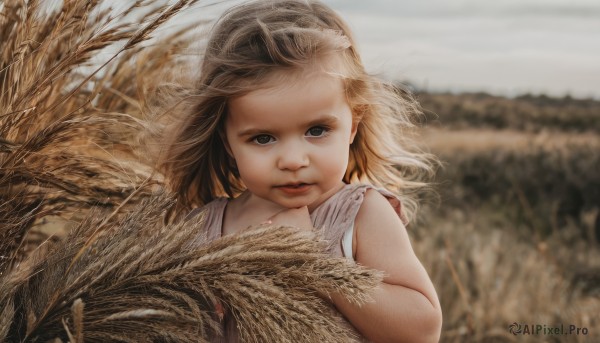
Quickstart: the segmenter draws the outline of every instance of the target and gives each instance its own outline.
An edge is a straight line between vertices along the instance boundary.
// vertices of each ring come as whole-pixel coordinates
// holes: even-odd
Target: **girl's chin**
[[[294,199],[289,199],[271,196],[257,197],[263,200],[261,201],[268,201],[271,205],[271,206],[275,205],[276,207],[280,207],[280,210],[299,208],[301,207],[308,206],[309,210],[311,207],[311,203],[314,203],[313,199],[302,199],[298,198]]]
[[[306,202],[278,202],[278,206],[279,205],[287,209],[293,209],[300,208],[306,206],[310,208],[311,206],[311,204]]]
[[[317,201],[313,201],[311,202],[299,202],[283,204],[280,205],[289,209],[294,209],[303,207],[307,207],[310,214],[311,213],[323,202]]]

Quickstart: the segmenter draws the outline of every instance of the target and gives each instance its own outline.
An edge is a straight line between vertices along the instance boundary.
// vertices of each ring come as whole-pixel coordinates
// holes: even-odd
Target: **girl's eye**
[[[321,126],[316,126],[309,129],[306,134],[309,136],[318,137],[323,136],[328,132],[328,128]]]
[[[274,139],[272,136],[264,134],[260,135],[259,135],[253,138],[253,142],[254,142],[260,145],[264,145],[272,142]]]

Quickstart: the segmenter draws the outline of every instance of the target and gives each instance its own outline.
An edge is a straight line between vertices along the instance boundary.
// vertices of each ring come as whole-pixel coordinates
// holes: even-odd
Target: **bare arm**
[[[385,272],[384,281],[372,294],[373,302],[358,306],[347,301],[341,295],[331,294],[331,299],[337,308],[358,330],[364,336],[374,343],[395,342],[438,342],[440,334],[442,319],[440,305],[434,288],[425,270],[415,255],[409,240],[406,229],[387,200],[375,190],[368,190],[355,221],[356,262],[365,266]],[[296,209],[289,209],[281,212],[270,218],[270,222],[295,226],[305,229],[312,229],[307,207]]]
[[[376,191],[367,191],[364,201],[355,220],[356,262],[365,266],[384,271],[386,275],[382,284],[372,295],[374,302],[358,306],[350,303],[338,295],[332,295],[332,300],[338,309],[365,337],[374,342],[435,342],[439,341],[442,319],[440,305],[434,288],[425,270],[413,252],[406,229],[386,199]]]

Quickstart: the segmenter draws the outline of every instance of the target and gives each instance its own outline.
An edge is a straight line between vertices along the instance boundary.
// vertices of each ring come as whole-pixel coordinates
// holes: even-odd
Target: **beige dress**
[[[323,237],[329,243],[328,252],[334,257],[344,257],[353,260],[352,251],[352,242],[355,218],[364,199],[365,192],[369,189],[375,189],[387,198],[403,222],[408,223],[401,210],[401,204],[398,198],[389,191],[362,184],[346,184],[343,188],[324,202],[310,214],[313,226],[317,229],[322,231]],[[188,218],[206,210],[204,226],[206,237],[209,242],[221,237],[223,220],[228,198],[217,198],[204,206],[194,210],[189,214]],[[212,342],[226,343],[239,342],[236,326],[232,316],[226,316],[223,322],[223,328],[224,337],[215,337]]]

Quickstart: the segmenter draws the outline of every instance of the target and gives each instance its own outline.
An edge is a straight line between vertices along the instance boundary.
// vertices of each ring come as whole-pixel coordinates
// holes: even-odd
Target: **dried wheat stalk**
[[[349,342],[353,336],[341,323],[340,317],[318,294],[337,292],[358,303],[366,301],[370,290],[379,282],[381,274],[348,264],[345,259],[331,259],[324,252],[326,246],[311,233],[284,227],[259,227],[206,244],[199,233],[202,217],[181,223],[164,225],[162,214],[171,203],[163,196],[155,195],[115,222],[106,222],[98,212],[76,228],[47,255],[38,257],[27,266],[0,280],[0,307],[4,322],[0,321],[0,341],[46,341],[57,337],[63,340],[78,341],[77,336],[92,341],[121,341],[126,342],[157,341],[195,342],[209,339],[219,331],[211,304],[218,299],[238,320],[243,341],[314,342]],[[94,235],[100,226],[101,234]]]
[[[337,259],[329,259],[322,253],[323,245],[310,234],[289,228],[262,227],[208,244],[197,237],[201,218],[185,223],[164,225],[162,214],[171,203],[168,197],[150,193],[163,182],[139,148],[143,134],[150,133],[148,94],[156,93],[160,81],[178,66],[180,54],[189,42],[185,28],[144,48],[143,42],[172,16],[196,1],[188,0],[166,6],[155,0],[133,2],[119,14],[110,9],[100,10],[99,1],[69,0],[56,11],[48,11],[40,1],[5,0],[0,2],[0,208],[0,341],[14,342],[59,340],[72,342],[93,341],[154,341],[193,342],[207,340],[220,330],[211,307],[217,299],[236,317],[244,341],[323,342],[343,342],[353,339],[336,312],[316,294],[341,293],[357,303],[367,300],[367,291],[379,282],[380,275]],[[22,251],[33,225],[46,215],[69,215],[94,209],[64,239],[56,243],[44,242],[28,256]],[[115,43],[123,43],[99,68],[91,58]]]
[[[139,146],[140,135],[147,131],[149,120],[145,116],[148,106],[144,99],[158,86],[164,74],[177,65],[177,57],[190,41],[185,28],[151,46],[144,47],[142,43],[169,18],[196,1],[179,1],[171,6],[160,6],[160,1],[136,1],[119,13],[109,8],[102,10],[99,1],[74,0],[65,2],[59,10],[51,11],[38,1],[3,0],[0,7],[0,41],[2,45],[0,62],[0,272],[9,268],[21,258],[20,248],[34,224],[46,215],[57,215],[69,218],[94,206],[115,207],[137,190],[136,196],[130,198],[125,207],[133,205],[148,194],[154,186],[161,183],[160,175],[153,173],[151,164]],[[99,66],[92,59],[100,53],[107,54],[105,48],[119,43],[123,44]]]

